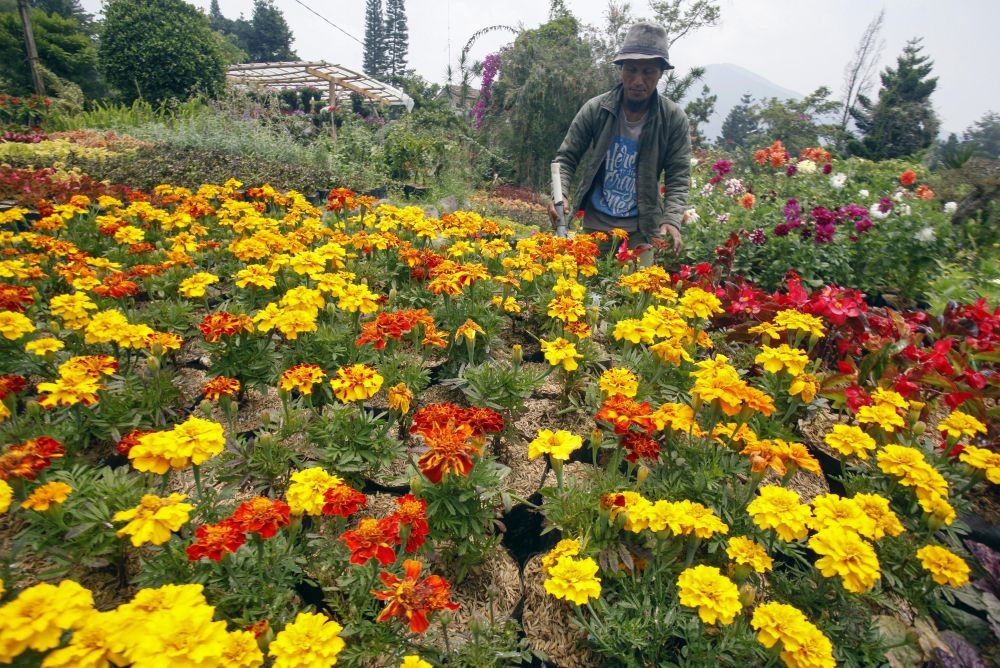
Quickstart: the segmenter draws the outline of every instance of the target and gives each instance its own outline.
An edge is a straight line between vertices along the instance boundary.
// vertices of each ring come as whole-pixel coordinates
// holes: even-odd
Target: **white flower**
[[[691,167],[695,167],[699,164],[699,160],[695,158],[691,158],[690,161],[690,165]]]
[[[888,217],[891,210],[883,212],[880,207],[880,203],[877,202],[870,206],[869,213],[872,219],[884,219]]]
[[[708,197],[714,190],[714,184],[708,182],[701,188],[700,195],[703,197]]]
[[[918,241],[926,243],[934,241],[936,238],[936,230],[932,227],[929,226],[922,229],[917,233],[916,238]]]
[[[700,218],[700,217],[695,208],[690,208],[684,211],[683,220],[688,223],[697,222]]]
[[[865,198],[869,197],[870,193],[867,189],[862,189],[858,191],[858,196],[861,198]]]
[[[830,183],[833,188],[839,189],[843,188],[845,184],[847,179],[847,175],[843,173],[836,173],[830,176]]]
[[[944,204],[944,212],[949,214],[953,214],[957,209],[957,203],[953,201],[949,201]]]
[[[746,191],[745,187],[740,179],[736,178],[733,178],[726,181],[725,195],[731,197],[736,197],[745,193]]]
[[[817,166],[815,162],[809,159],[805,159],[800,161],[797,166],[799,172],[806,174],[811,174],[816,172]]]
[[[904,204],[897,208],[899,215],[904,216],[910,216],[912,210],[909,204]]]
[[[892,194],[892,199],[897,202],[901,202],[907,194],[902,191],[898,190]]]

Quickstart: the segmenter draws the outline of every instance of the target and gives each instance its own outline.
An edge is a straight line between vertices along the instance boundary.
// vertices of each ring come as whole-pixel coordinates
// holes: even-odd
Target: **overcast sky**
[[[682,71],[692,66],[725,63],[738,64],[781,86],[806,94],[825,84],[840,96],[845,65],[849,62],[865,27],[884,6],[886,14],[882,35],[885,42],[879,69],[894,63],[909,38],[923,37],[924,53],[932,58],[939,86],[931,99],[942,120],[943,132],[961,132],[988,111],[1000,111],[1000,40],[996,33],[1000,20],[1000,0],[719,0],[721,23],[679,40],[674,46],[670,60]],[[410,67],[429,81],[443,83],[448,62],[454,66],[465,43],[477,30],[500,24],[533,29],[548,19],[548,0],[406,0]],[[274,0],[274,4],[282,11],[294,35],[293,47],[301,59],[326,61],[361,70],[365,0]],[[608,0],[564,0],[567,7],[584,23],[602,26]],[[510,32],[495,32],[478,40],[471,56],[478,60],[511,40]],[[250,17],[253,3],[249,0],[219,0],[222,13],[229,18]],[[640,18],[652,16],[646,0],[631,2],[633,14]],[[101,0],[81,0],[86,10],[99,13]],[[196,0],[192,3],[207,10],[209,0]]]

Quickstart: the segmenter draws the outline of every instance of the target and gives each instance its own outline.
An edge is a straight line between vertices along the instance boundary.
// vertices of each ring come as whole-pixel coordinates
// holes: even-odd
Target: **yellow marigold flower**
[[[958,410],[954,410],[943,420],[939,423],[937,429],[946,433],[949,438],[957,439],[963,436],[973,438],[978,433],[987,434],[987,426],[974,417]]]
[[[226,633],[221,658],[220,665],[229,668],[256,668],[263,663],[264,657],[253,633],[243,630]]]
[[[286,501],[292,514],[297,515],[305,514],[318,516],[322,514],[322,510],[325,503],[324,495],[327,490],[343,482],[339,477],[327,473],[323,468],[312,467],[297,471],[291,476],[289,485],[286,495]]]
[[[552,291],[557,295],[564,296],[568,296],[578,300],[581,300],[585,294],[586,290],[584,286],[572,279],[561,276],[557,279]]]
[[[871,398],[876,406],[886,405],[902,411],[908,410],[910,406],[909,402],[899,393],[882,387],[877,387],[871,394]]]
[[[409,413],[412,401],[414,397],[413,393],[405,384],[401,382],[388,389],[388,404],[390,409],[395,411],[402,415]]]
[[[22,508],[33,510],[40,512],[46,511],[53,505],[60,504],[65,501],[73,490],[71,486],[63,482],[55,481],[46,483],[34,489],[21,505]]]
[[[677,311],[686,318],[708,319],[715,315],[723,312],[720,300],[713,294],[697,287],[689,287],[683,294],[678,302]]]
[[[365,400],[375,395],[381,387],[384,381],[383,377],[374,369],[364,364],[355,364],[348,367],[341,367],[336,373],[336,377],[329,381],[337,399],[345,403]]]
[[[86,326],[90,319],[87,311],[92,310],[96,311],[98,307],[85,292],[76,292],[75,293],[55,295],[49,301],[49,310],[51,314],[60,317],[66,326],[75,330],[81,329]]]
[[[635,344],[645,343],[650,344],[654,343],[655,329],[645,322],[638,319],[622,319],[616,323],[613,335],[616,340],[625,340]]]
[[[236,284],[238,287],[245,288],[252,285],[264,289],[269,289],[276,286],[276,279],[265,265],[257,264],[249,264],[236,273]]]
[[[817,393],[819,385],[817,377],[813,374],[806,373],[796,376],[792,381],[789,387],[789,395],[794,396],[799,396],[804,403],[808,404],[813,401]]]
[[[560,337],[550,342],[543,339],[539,340],[541,349],[544,354],[546,360],[553,366],[562,365],[563,369],[568,372],[572,372],[578,368],[577,360],[583,358],[583,355],[577,352],[575,345],[566,339]]]
[[[663,361],[679,365],[682,359],[692,363],[693,359],[684,346],[683,341],[676,339],[667,339],[650,346],[650,351]]]
[[[704,432],[695,421],[694,409],[686,404],[669,402],[663,404],[655,411],[650,416],[657,430],[668,428],[685,433],[690,433],[695,436],[703,436]]]
[[[192,464],[199,465],[223,451],[225,443],[224,431],[221,425],[213,421],[191,416],[184,422],[165,432],[155,432],[141,436],[138,443],[130,449],[128,456],[137,470],[153,472],[162,475],[170,468],[180,469]]]
[[[57,585],[42,583],[24,589],[16,598],[0,608],[0,663],[9,663],[28,649],[44,652],[59,645],[64,630],[79,627],[88,616],[94,613],[94,602],[91,592],[72,580],[63,580]]]
[[[875,521],[865,513],[861,506],[853,499],[844,498],[832,493],[828,493],[816,496],[812,502],[812,509],[813,517],[808,524],[815,532],[833,526],[852,530],[863,536],[871,538],[875,532]]]
[[[758,630],[757,640],[767,648],[771,648],[778,642],[782,642],[782,650],[779,656],[786,666],[808,668],[835,668],[836,664],[831,641],[797,609],[786,604],[775,602],[768,602],[757,607],[751,620],[751,626]]]
[[[764,369],[771,373],[777,373],[784,369],[792,376],[800,376],[809,362],[809,358],[806,352],[783,343],[776,347],[762,346],[762,352],[755,357],[755,362],[763,365]]]
[[[312,613],[300,612],[293,623],[286,625],[270,644],[268,654],[275,658],[274,668],[326,668],[336,663],[338,655],[347,643],[339,636],[343,628],[340,624],[321,613]]]
[[[897,536],[906,530],[890,507],[889,500],[877,494],[859,493],[853,497],[853,501],[860,507],[863,513],[873,521],[874,527],[872,534],[865,536],[879,541],[886,534],[893,537]]]
[[[541,563],[543,571],[548,575],[551,568],[557,563],[560,558],[565,556],[572,557],[578,556],[581,548],[578,539],[562,539],[547,553],[543,555]]]
[[[960,461],[964,462],[974,469],[982,471],[990,482],[996,484],[1000,484],[1000,453],[995,452],[974,446],[966,445],[959,457]]]
[[[56,352],[64,348],[65,344],[60,340],[52,337],[45,337],[29,341],[25,346],[25,350],[38,356],[44,356],[50,353]]]
[[[874,451],[877,446],[875,440],[858,427],[853,425],[835,424],[830,432],[824,436],[824,442],[843,456],[856,456],[865,461],[868,457],[868,451]]]
[[[211,273],[205,272],[199,272],[181,281],[178,287],[178,291],[184,296],[190,298],[205,297],[205,291],[208,286],[219,282],[219,278]]]
[[[779,338],[784,329],[772,322],[765,322],[748,329],[748,333],[753,334],[760,334],[764,336],[765,341]]]
[[[154,334],[154,330],[146,324],[140,324],[134,325],[130,324],[120,329],[117,341],[118,345],[123,348],[139,350],[147,348],[149,344],[149,337]]]
[[[118,663],[113,663],[116,657],[112,654],[110,646],[111,627],[118,621],[115,613],[95,612],[86,617],[80,626],[74,630],[67,646],[56,650],[45,656],[41,664],[42,668],[104,668]]]
[[[35,330],[33,322],[27,317],[21,313],[7,310],[2,310],[0,313],[0,333],[9,340],[16,340],[29,333]]]
[[[565,323],[574,322],[581,320],[586,316],[586,310],[581,300],[569,296],[557,296],[548,303],[548,316],[558,319]]]
[[[119,538],[129,534],[133,546],[138,547],[146,543],[157,545],[163,544],[169,540],[172,532],[177,530],[187,522],[194,506],[183,502],[187,495],[174,494],[164,498],[153,495],[144,495],[137,506],[131,509],[117,512],[113,517],[114,522],[129,522],[115,533]]]
[[[636,492],[630,490],[602,495],[600,503],[602,509],[610,513],[609,523],[613,525],[624,512],[625,516],[624,530],[637,533],[649,527],[650,514],[653,504]]]
[[[528,459],[534,459],[543,454],[547,454],[553,459],[563,461],[568,460],[572,453],[582,446],[582,437],[564,430],[553,431],[546,429],[540,429],[536,438],[528,444]]]
[[[700,619],[706,624],[730,624],[742,608],[739,599],[739,592],[736,584],[722,574],[718,568],[705,565],[699,565],[684,570],[677,579],[680,603],[687,607],[697,608]]]
[[[804,444],[797,442],[787,442],[781,439],[774,439],[775,445],[785,463],[794,465],[801,469],[818,475],[822,475],[821,468],[818,461],[809,451]]]
[[[11,487],[4,479],[0,479],[0,513],[6,513],[11,504],[13,496],[13,492]]]
[[[423,660],[417,655],[406,655],[398,668],[433,668],[433,665]]]
[[[214,609],[206,604],[191,608],[173,607],[160,611],[146,620],[139,633],[128,639],[124,654],[131,663],[137,666],[151,665],[190,666],[222,665],[220,661],[227,642],[226,621],[213,621]]]
[[[773,322],[783,331],[792,329],[806,332],[819,337],[825,336],[825,327],[822,320],[815,316],[792,309],[787,309],[778,312],[775,317]]]
[[[468,341],[474,341],[477,334],[486,334],[485,330],[477,323],[471,319],[467,319],[463,324],[455,329],[454,336],[457,341],[459,337],[463,337]]]
[[[929,515],[936,519],[939,523],[947,526],[952,524],[956,518],[956,512],[945,496],[937,493],[931,492],[921,495],[918,488],[918,502],[923,510]]]
[[[735,563],[750,566],[755,572],[762,573],[769,571],[773,568],[773,560],[767,553],[764,547],[746,536],[735,536],[730,540],[726,550],[727,554]]]
[[[593,598],[599,597],[601,592],[601,579],[597,577],[598,567],[597,563],[591,558],[575,559],[571,556],[561,556],[548,571],[549,576],[543,583],[545,590],[556,598],[569,601],[577,605],[583,605]]]
[[[117,341],[119,332],[130,326],[126,316],[117,310],[105,310],[95,314],[87,324],[85,330],[85,343],[90,344],[108,343]]]
[[[815,533],[809,541],[809,547],[820,556],[815,565],[825,578],[841,576],[843,585],[846,590],[853,593],[862,593],[871,589],[880,577],[879,563],[873,547],[852,530],[833,525]]]
[[[773,528],[784,541],[803,540],[808,534],[807,523],[811,516],[810,506],[801,503],[799,495],[794,491],[772,485],[764,485],[759,490],[759,495],[747,507],[747,511],[757,526],[763,529]]]
[[[970,568],[964,560],[945,548],[931,544],[921,548],[915,553],[924,569],[930,572],[934,581],[942,585],[948,584],[954,587],[961,587],[969,582]]]
[[[610,368],[603,373],[598,382],[598,386],[606,396],[624,396],[630,398],[635,397],[638,391],[639,382],[636,376],[631,370],[623,368]]]
[[[339,295],[337,306],[342,310],[353,313],[359,311],[364,314],[368,314],[375,313],[379,308],[378,300],[379,295],[371,291],[366,284],[349,284],[344,287],[343,292]]]
[[[859,424],[876,424],[888,433],[894,432],[897,428],[901,428],[905,426],[905,422],[899,415],[895,407],[887,403],[880,404],[861,406],[858,411],[856,417]]]
[[[105,388],[96,377],[65,377],[61,376],[54,381],[38,383],[37,390],[41,393],[47,393],[38,403],[44,408],[50,408],[60,405],[69,406],[81,403],[88,405],[95,403],[98,399],[97,392]]]
[[[682,500],[675,504],[680,517],[680,535],[687,535],[693,534],[698,537],[708,539],[717,533],[726,534],[730,528],[715,514],[714,510],[699,503],[688,500]]]

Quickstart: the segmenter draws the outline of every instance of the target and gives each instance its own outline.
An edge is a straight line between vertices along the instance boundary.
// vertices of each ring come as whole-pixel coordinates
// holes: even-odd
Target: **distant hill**
[[[800,93],[780,86],[755,73],[735,64],[724,63],[705,66],[705,76],[693,85],[687,98],[683,99],[682,104],[700,95],[702,85],[708,85],[711,94],[717,95],[714,114],[710,117],[709,121],[701,130],[709,142],[715,142],[721,132],[723,122],[731,109],[739,104],[743,95],[748,92],[756,102],[773,96],[780,99],[801,99],[806,96]]]

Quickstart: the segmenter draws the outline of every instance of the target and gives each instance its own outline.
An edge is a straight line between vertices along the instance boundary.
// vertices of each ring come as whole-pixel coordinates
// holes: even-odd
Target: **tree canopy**
[[[52,74],[77,84],[89,97],[103,92],[103,87],[97,67],[98,63],[96,47],[77,19],[65,16],[57,12],[47,13],[39,9],[33,9],[30,14],[33,32],[40,63]],[[0,78],[13,93],[29,93],[34,90],[25,52],[23,27],[17,13],[0,13]]]

